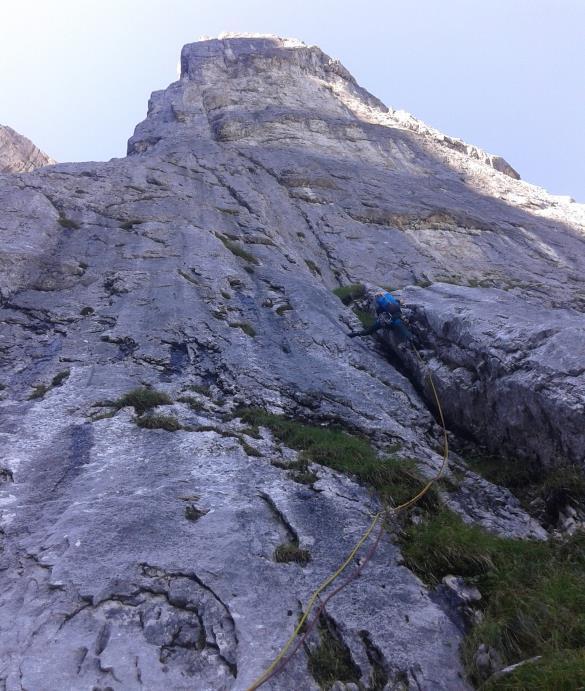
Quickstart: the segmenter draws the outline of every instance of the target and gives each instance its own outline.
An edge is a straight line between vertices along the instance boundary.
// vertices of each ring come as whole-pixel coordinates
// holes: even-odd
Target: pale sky
[[[348,4],[340,0],[101,0],[0,0],[0,123],[10,125],[59,161],[103,160],[125,155],[127,139],[145,115],[149,93],[174,81],[181,45],[226,31],[271,33],[298,38],[341,60],[361,84],[390,107],[405,109],[431,126],[506,158],[526,180],[585,203],[585,0],[362,0]]]

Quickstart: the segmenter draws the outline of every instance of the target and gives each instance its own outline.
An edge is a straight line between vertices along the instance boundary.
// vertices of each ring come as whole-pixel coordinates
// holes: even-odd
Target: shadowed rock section
[[[583,345],[585,337],[585,317],[581,312],[547,308],[522,301],[499,289],[475,288],[438,284],[427,290],[411,288],[401,292],[411,311],[411,324],[421,339],[451,426],[485,444],[492,453],[502,453],[532,460],[545,466],[566,464],[585,464],[585,437],[582,432],[585,409],[585,362],[583,358]],[[432,401],[432,395],[411,351],[397,350],[399,356]]]
[[[492,445],[554,464],[558,454],[583,462],[577,422],[584,386],[576,357],[585,304],[585,209],[499,171],[497,162],[383,106],[319,48],[275,37],[227,37],[184,47],[181,80],[152,95],[147,116],[129,141],[129,157],[104,163],[67,163],[21,175],[0,176],[0,580],[0,689],[165,688],[245,689],[267,666],[289,636],[309,595],[345,559],[379,505],[355,480],[313,463],[302,474],[289,471],[300,455],[261,426],[256,430],[237,415],[241,406],[255,406],[324,428],[333,425],[368,439],[380,455],[417,459],[428,476],[440,465],[440,431],[427,404],[416,365],[398,350],[390,364],[381,343],[346,338],[359,320],[331,291],[347,283],[366,282],[399,289],[441,389],[452,426],[484,442],[497,429]],[[370,689],[381,679],[425,690],[469,688],[456,653],[463,633],[419,579],[403,563],[389,533],[363,577],[329,604],[323,630],[342,652],[353,679]],[[446,502],[466,518],[507,536],[544,538],[546,533],[509,493],[465,470]],[[268,689],[318,689],[311,671],[311,643]],[[279,562],[274,552],[284,543],[311,557]],[[156,405],[143,407],[131,390],[156,392]]]

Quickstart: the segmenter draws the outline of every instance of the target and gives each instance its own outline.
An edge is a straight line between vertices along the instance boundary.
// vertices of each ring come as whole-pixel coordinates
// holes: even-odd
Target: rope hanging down
[[[316,625],[325,607],[330,600],[359,576],[367,564],[375,554],[384,531],[384,520],[389,512],[395,514],[412,506],[420,500],[443,475],[447,466],[449,450],[447,431],[442,408],[432,375],[429,370],[427,376],[437,407],[440,423],[442,427],[444,440],[442,464],[436,476],[427,482],[417,494],[407,501],[397,506],[388,508],[375,514],[369,526],[353,549],[338,569],[319,585],[309,599],[304,612],[292,634],[271,664],[245,691],[255,691],[277,674],[282,671],[287,664],[302,645]],[[298,637],[310,616],[318,596],[339,577],[355,557],[357,553],[369,537],[378,523],[380,524],[375,540],[360,565],[322,601],[311,621],[306,626],[301,638]],[[424,366],[424,361],[414,345],[414,351],[421,365]],[[287,652],[296,639],[296,643],[287,656]]]

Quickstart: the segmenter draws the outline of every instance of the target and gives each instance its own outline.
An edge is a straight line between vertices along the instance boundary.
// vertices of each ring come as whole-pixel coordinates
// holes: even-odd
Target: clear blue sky
[[[339,0],[82,0],[3,0],[0,15],[0,123],[14,127],[59,161],[104,160],[125,154],[126,142],[136,123],[144,118],[149,92],[165,87],[174,80],[181,46],[205,35],[214,36],[225,31],[264,32],[299,38],[340,59],[362,85],[391,107],[405,109],[436,128],[505,157],[525,179],[558,194],[568,194],[585,203],[585,0],[363,0],[349,4]]]

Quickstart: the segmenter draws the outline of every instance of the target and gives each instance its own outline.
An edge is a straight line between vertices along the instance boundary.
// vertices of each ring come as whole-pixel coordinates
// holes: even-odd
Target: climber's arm
[[[382,328],[382,324],[379,319],[376,319],[372,326],[368,328],[364,329],[360,331],[352,331],[347,335],[351,338],[358,336],[367,336],[372,334]]]

